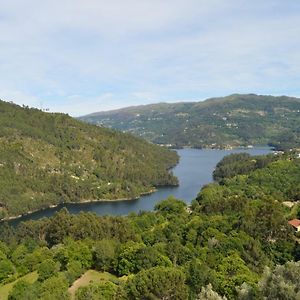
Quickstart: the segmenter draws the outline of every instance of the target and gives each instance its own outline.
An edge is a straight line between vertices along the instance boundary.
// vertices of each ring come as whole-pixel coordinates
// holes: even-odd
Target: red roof
[[[300,220],[298,219],[292,219],[294,220],[290,220],[288,223],[294,227],[297,228],[300,226]]]

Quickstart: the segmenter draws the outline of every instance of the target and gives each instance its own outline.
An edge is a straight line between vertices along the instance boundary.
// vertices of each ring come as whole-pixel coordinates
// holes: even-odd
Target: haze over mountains
[[[162,144],[172,147],[179,147],[188,146],[193,147],[224,148],[229,147],[268,144],[280,149],[286,149],[299,146],[300,142],[300,98],[281,96],[277,97],[251,94],[234,94],[226,97],[213,98],[200,102],[162,103],[131,107],[105,112],[99,112],[80,117],[81,120],[107,127],[111,127],[125,132],[129,132],[158,144]]]

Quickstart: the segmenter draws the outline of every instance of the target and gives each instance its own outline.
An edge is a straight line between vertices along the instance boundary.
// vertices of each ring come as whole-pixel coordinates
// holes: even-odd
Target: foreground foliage
[[[224,160],[219,166],[231,165],[238,175],[234,176],[232,169],[228,174],[222,173],[222,180],[218,183],[211,184],[203,188],[189,210],[182,201],[170,197],[157,205],[154,212],[145,212],[124,217],[99,217],[92,213],[70,214],[65,208],[50,218],[21,223],[15,228],[3,223],[0,229],[0,260],[3,264],[0,282],[4,284],[30,272],[37,270],[39,280],[30,284],[20,280],[10,292],[9,299],[69,299],[68,288],[73,285],[74,281],[90,269],[109,273],[113,275],[78,288],[75,294],[75,299],[237,299],[299,299],[300,284],[299,277],[299,267],[300,249],[297,238],[287,221],[292,213],[295,217],[300,211],[296,204],[291,211],[281,203],[284,199],[298,200],[290,197],[294,187],[300,185],[300,159],[285,155],[272,159],[267,156],[254,159],[267,162],[262,166],[241,173],[236,161],[240,161],[241,165],[248,164],[238,155]]]

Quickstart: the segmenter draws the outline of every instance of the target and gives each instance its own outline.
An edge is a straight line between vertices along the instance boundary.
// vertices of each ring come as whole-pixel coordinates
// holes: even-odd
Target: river
[[[64,207],[68,209],[70,213],[78,214],[81,210],[86,212],[90,211],[100,215],[126,215],[132,212],[136,212],[153,210],[154,206],[161,200],[166,198],[171,195],[184,201],[189,204],[196,197],[202,186],[212,181],[212,173],[217,163],[225,156],[231,153],[235,153],[246,152],[252,155],[260,155],[270,153],[272,149],[265,147],[257,147],[249,149],[217,150],[207,149],[185,149],[177,150],[180,157],[180,162],[173,170],[174,175],[179,178],[179,187],[162,187],[152,194],[143,196],[136,200],[125,201],[97,202],[77,204],[63,204],[54,208],[50,208],[33,213],[14,220],[9,221],[12,225],[16,225],[21,221],[35,219],[52,216],[57,211]]]

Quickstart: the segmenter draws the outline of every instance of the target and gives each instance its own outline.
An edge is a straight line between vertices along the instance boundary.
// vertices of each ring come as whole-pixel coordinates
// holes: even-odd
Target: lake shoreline
[[[59,203],[30,213],[14,217],[10,217],[10,220],[4,220],[13,226],[17,226],[20,222],[40,219],[44,217],[51,217],[65,206],[71,214],[77,214],[81,212],[93,212],[99,215],[119,215],[124,216],[133,212],[138,213],[142,211],[153,211],[156,204],[160,201],[166,199],[170,196],[183,200],[186,204],[190,204],[192,200],[196,198],[197,195],[203,186],[213,181],[212,174],[218,162],[225,156],[232,153],[237,153],[246,152],[252,155],[260,155],[272,153],[271,148],[263,146],[258,148],[244,149],[239,148],[234,150],[230,150],[194,149],[194,148],[178,150],[180,161],[171,172],[178,178],[180,185],[164,185],[153,187],[146,192],[139,195],[139,197],[132,198],[106,199],[94,199],[90,200],[86,199],[78,202]],[[0,222],[4,221],[3,218]]]
[[[177,151],[178,150],[186,149],[205,150],[215,150],[222,151],[241,150],[247,150],[263,148],[270,148],[271,151],[276,151],[276,148],[271,146],[262,144],[258,145],[252,144],[254,145],[240,146],[234,146],[228,145],[228,147],[221,147],[217,146],[213,147],[205,147],[187,146],[182,146],[177,148],[175,147],[167,147],[168,149]]]
[[[34,210],[15,216],[11,216],[0,220],[0,223],[7,221],[10,222],[8,221],[16,220],[23,217],[28,216],[34,213],[43,211],[44,210],[55,208],[59,206],[64,206],[68,204],[76,205],[92,203],[105,202],[115,202],[132,201],[140,199],[143,196],[149,195],[159,190],[155,187],[150,190],[145,192],[140,193],[139,196],[132,198],[127,198],[107,199],[100,199],[84,200],[77,202],[61,202],[63,203],[49,205],[49,206]],[[173,186],[174,185],[169,185],[169,186]],[[174,187],[177,186],[175,184]]]

